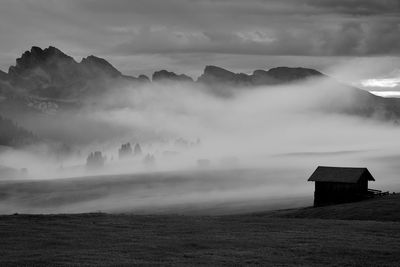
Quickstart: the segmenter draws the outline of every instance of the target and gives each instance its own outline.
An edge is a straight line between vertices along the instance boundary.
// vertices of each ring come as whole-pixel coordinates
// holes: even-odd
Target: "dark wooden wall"
[[[366,194],[368,190],[368,183],[367,179],[361,179],[356,183],[350,183],[328,182],[315,182],[314,206],[319,206],[333,204],[349,202],[356,201],[362,199]]]

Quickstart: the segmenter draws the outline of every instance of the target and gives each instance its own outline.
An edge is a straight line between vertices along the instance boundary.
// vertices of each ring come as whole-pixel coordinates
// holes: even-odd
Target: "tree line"
[[[27,145],[31,144],[38,141],[38,137],[33,134],[32,132],[25,129],[21,127],[16,123],[10,119],[4,117],[0,115],[0,146],[8,146],[15,147]]]

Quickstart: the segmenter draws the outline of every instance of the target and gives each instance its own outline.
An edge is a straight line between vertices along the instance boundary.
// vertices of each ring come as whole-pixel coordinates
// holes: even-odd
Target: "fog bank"
[[[27,175],[12,177],[3,174],[1,186],[5,191],[0,209],[1,213],[20,212],[64,212],[113,211],[130,210],[138,212],[166,212],[188,210],[206,210],[216,204],[236,211],[266,206],[270,203],[286,203],[293,198],[303,198],[305,204],[309,203],[313,193],[312,185],[305,182],[317,165],[368,167],[377,180],[371,187],[391,191],[400,190],[400,184],[397,180],[399,151],[399,146],[396,141],[400,133],[400,128],[394,123],[379,120],[381,114],[374,114],[372,119],[348,114],[344,110],[360,101],[351,89],[328,80],[320,79],[284,85],[249,88],[221,88],[229,91],[229,97],[222,97],[201,85],[189,83],[155,83],[134,87],[115,88],[105,95],[86,100],[80,110],[65,110],[53,115],[32,115],[19,118],[21,123],[50,142],[20,150],[3,149],[0,155],[0,164],[16,169],[27,168]],[[104,166],[91,170],[85,166],[87,156],[94,151],[100,151],[105,157]],[[132,145],[139,143],[143,154],[119,158],[118,149],[128,141]],[[54,191],[30,190],[37,185],[36,180],[41,185],[49,185]],[[19,178],[31,179],[22,183],[24,189],[18,189],[14,181]],[[101,178],[58,179],[59,178],[108,175]],[[235,170],[264,170],[251,174],[244,172],[236,176]],[[122,179],[114,175],[123,173],[136,174]],[[180,173],[177,180],[167,175],[171,171]],[[48,199],[64,199],[49,205]],[[81,192],[77,184],[86,183]],[[162,179],[166,175],[170,178]]]

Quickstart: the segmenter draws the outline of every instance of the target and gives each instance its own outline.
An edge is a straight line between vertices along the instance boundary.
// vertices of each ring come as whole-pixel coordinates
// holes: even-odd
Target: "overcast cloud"
[[[303,65],[324,70],[341,60],[351,58],[386,58],[385,64],[391,65],[382,73],[376,73],[377,77],[390,71],[394,61],[399,64],[400,46],[400,1],[396,0],[252,0],[248,1],[236,0],[206,0],[202,1],[186,0],[112,0],[3,0],[0,4],[0,34],[2,42],[0,50],[0,68],[6,70],[22,52],[34,45],[45,47],[52,44],[78,59],[83,56],[93,54],[104,57],[126,73],[136,75],[143,73],[149,74],[155,70],[163,68],[195,75],[207,64],[216,64],[239,71],[247,71],[260,67],[265,68],[272,67],[282,61],[287,65]]]

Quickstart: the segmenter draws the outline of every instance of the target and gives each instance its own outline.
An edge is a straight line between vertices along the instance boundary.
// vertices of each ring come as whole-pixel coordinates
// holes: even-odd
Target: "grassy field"
[[[0,266],[15,265],[129,265],[135,264],[147,265],[230,265],[311,266],[398,266],[400,259],[400,196],[395,195],[357,203],[311,209],[302,209],[238,215],[214,216],[148,215],[112,214],[97,213],[61,215],[12,215],[0,217]],[[355,209],[358,215],[354,216]]]

